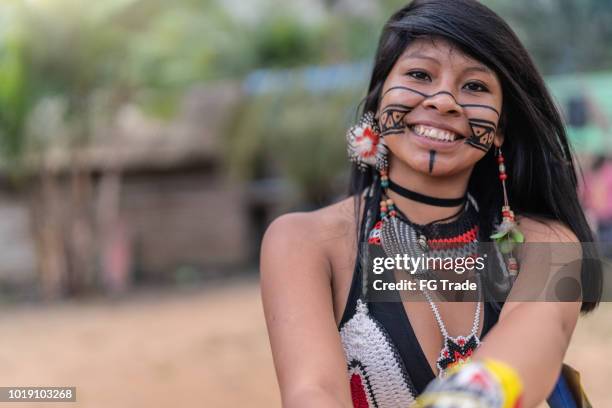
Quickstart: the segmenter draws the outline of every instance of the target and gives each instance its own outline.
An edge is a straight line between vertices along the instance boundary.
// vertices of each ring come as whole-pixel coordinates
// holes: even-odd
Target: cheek
[[[479,161],[484,158],[488,151],[483,151],[479,149],[472,148],[467,145],[461,150],[461,154],[459,158],[459,164],[464,168],[471,167],[475,165]]]
[[[389,135],[384,137],[384,141],[390,153],[391,154],[399,157],[410,156],[411,153],[414,153],[414,149],[406,141],[404,135],[398,135]]]
[[[466,146],[464,146],[452,155],[438,154],[436,156],[436,161],[434,174],[441,175],[447,174],[448,175],[463,172],[474,167],[478,161],[479,161],[487,154],[483,151]],[[419,162],[424,162],[429,156],[425,155],[420,158]]]
[[[387,109],[393,106],[397,106],[406,107],[412,109],[421,103],[425,99],[423,95],[419,94],[420,90],[413,86],[405,84],[400,81],[391,81],[384,84],[382,98],[379,104],[378,111],[379,115]]]
[[[465,141],[466,145],[486,153],[492,146],[498,127],[498,120],[497,116],[480,114],[482,115],[476,115],[472,114],[468,118],[470,133]]]
[[[405,135],[390,135],[385,138],[385,141],[393,162],[399,161],[411,168],[420,172],[424,172],[428,170],[429,164],[429,158],[430,156],[429,151],[423,149],[415,146],[407,139]]]

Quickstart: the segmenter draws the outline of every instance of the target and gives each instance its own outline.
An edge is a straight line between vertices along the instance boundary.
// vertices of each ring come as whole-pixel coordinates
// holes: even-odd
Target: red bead
[[[499,179],[502,180],[502,181],[507,179],[507,174],[503,173],[499,175]]]
[[[397,213],[395,212],[397,211],[394,210],[390,211],[389,215],[393,217],[395,217]]]
[[[498,163],[500,163],[500,164],[504,162],[504,157],[500,155],[497,158]]]

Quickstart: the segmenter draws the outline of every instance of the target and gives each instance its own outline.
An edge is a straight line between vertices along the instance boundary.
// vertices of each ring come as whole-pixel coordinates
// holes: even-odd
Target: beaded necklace
[[[388,197],[386,190],[389,186],[389,181],[387,174],[383,172],[381,179],[382,195],[380,203],[380,220],[375,227],[379,230],[379,242],[388,258],[406,254],[410,257],[418,257],[432,254],[445,258],[467,257],[478,252],[478,241],[477,237],[478,229],[477,220],[478,208],[472,196],[468,194],[464,204],[457,214],[422,225],[412,223],[400,210],[395,207],[393,200]],[[442,348],[436,363],[440,377],[444,377],[449,368],[467,362],[481,343],[477,334],[480,322],[481,298],[480,282],[476,273],[478,294],[472,327],[470,333],[466,336],[461,335],[454,337],[450,336],[438,309],[429,291],[423,290],[424,295],[429,304],[443,338]],[[423,277],[431,272],[423,267],[415,272]],[[458,217],[456,220],[448,223],[443,222]],[[394,192],[398,190],[395,184]]]
[[[458,364],[462,364],[469,361],[473,353],[480,345],[480,340],[477,334],[480,321],[480,285],[477,283],[478,293],[478,298],[476,307],[471,332],[466,336],[458,336],[454,337],[450,336],[445,326],[438,309],[432,299],[431,294],[426,290],[422,290],[433,312],[440,331],[443,337],[443,345],[436,363],[439,372],[438,377],[445,377],[448,369]]]

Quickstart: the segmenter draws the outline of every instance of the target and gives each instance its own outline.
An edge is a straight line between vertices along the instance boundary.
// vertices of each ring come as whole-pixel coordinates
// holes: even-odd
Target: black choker
[[[400,195],[406,198],[423,203],[435,206],[444,207],[453,207],[458,206],[464,204],[466,200],[466,196],[458,198],[439,198],[425,195],[405,188],[395,183],[389,179],[388,182],[388,188]]]

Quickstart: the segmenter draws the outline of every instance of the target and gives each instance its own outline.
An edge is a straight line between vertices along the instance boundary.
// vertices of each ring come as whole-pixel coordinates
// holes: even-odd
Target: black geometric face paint
[[[379,126],[381,130],[381,136],[383,137],[390,134],[394,134],[403,133],[406,126],[404,119],[407,114],[411,112],[413,108],[402,104],[392,104],[385,107],[380,116],[379,122]]]
[[[430,153],[429,160],[429,173],[432,174],[434,166],[436,151],[434,150],[430,150],[429,155]]]
[[[496,130],[496,124],[490,121],[482,119],[469,119],[469,123],[473,135],[466,139],[466,143],[485,152],[489,150],[493,142]]]
[[[468,119],[471,130],[471,135],[467,136],[464,143],[483,151],[486,152],[490,149],[497,129],[497,124],[491,121],[480,118],[472,117]],[[384,135],[386,126],[388,134],[403,133],[404,129],[406,125],[403,121],[406,114],[413,110],[413,107],[397,104],[393,104],[385,107],[381,116],[381,125],[382,135]],[[464,108],[483,109],[493,111],[499,119],[500,113],[494,107],[482,104],[462,104],[457,101],[453,94],[447,91],[441,91],[430,95],[408,87],[402,86],[395,86],[390,88],[381,96],[381,101],[390,92],[396,90],[405,90],[416,94],[425,98],[429,98],[441,94],[445,94],[451,96],[456,104]],[[435,153],[430,153],[430,168],[432,168],[435,157]],[[383,118],[385,122],[383,125]]]

